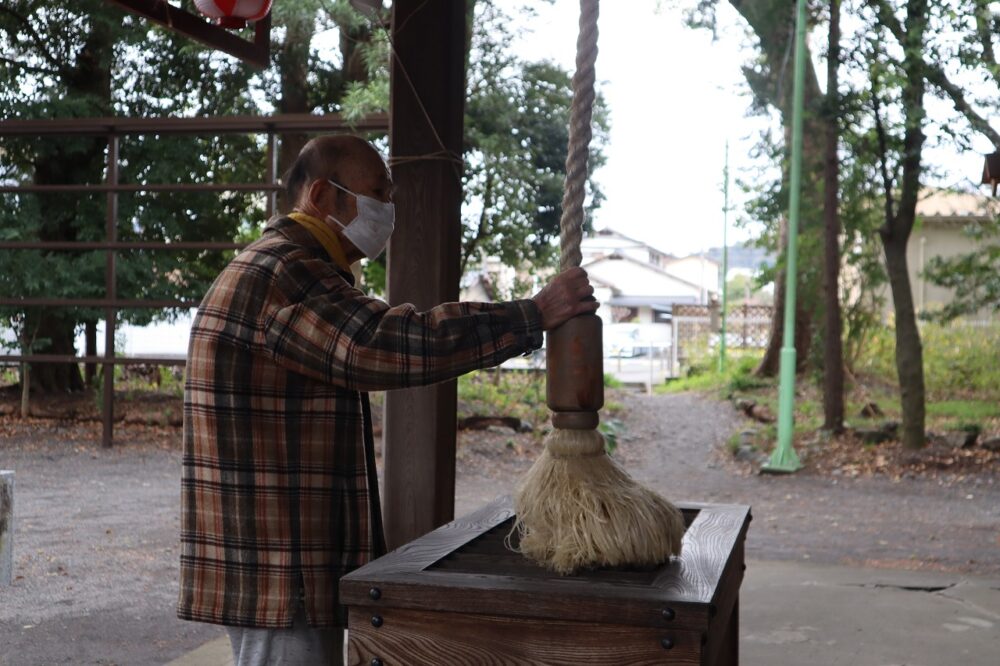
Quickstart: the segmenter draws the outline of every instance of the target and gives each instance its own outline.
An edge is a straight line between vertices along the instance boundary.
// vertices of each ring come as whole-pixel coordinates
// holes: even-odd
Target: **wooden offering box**
[[[341,602],[349,607],[349,664],[369,666],[519,664],[672,664],[717,666],[738,664],[738,595],[743,576],[745,538],[750,519],[749,506],[680,504],[688,525],[680,558],[652,570],[600,569],[562,577],[536,565],[504,546],[514,519],[509,498],[504,498],[434,531],[343,577],[340,588]]]

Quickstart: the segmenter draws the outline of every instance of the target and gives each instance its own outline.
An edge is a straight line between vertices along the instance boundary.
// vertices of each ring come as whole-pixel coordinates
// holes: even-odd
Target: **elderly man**
[[[543,333],[575,315],[596,310],[592,288],[581,268],[562,272],[531,299],[500,303],[448,303],[420,313],[411,305],[391,306],[356,289],[350,265],[364,257],[377,258],[388,240],[394,220],[390,177],[381,156],[365,141],[351,136],[328,136],[307,143],[288,173],[286,187],[294,212],[270,220],[261,238],[239,254],[209,288],[193,325],[189,349],[185,401],[179,618],[227,625],[237,664],[341,663],[343,631],[347,618],[338,603],[338,578],[384,552],[367,392],[432,384],[539,348]]]

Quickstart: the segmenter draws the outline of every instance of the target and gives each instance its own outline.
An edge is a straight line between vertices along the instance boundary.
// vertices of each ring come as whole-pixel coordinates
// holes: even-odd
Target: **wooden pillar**
[[[449,0],[394,0],[392,30],[395,53],[391,64],[390,140],[397,220],[388,253],[388,297],[390,304],[413,303],[420,311],[459,298],[462,189],[459,164],[441,157],[444,150],[459,158],[462,152],[465,73],[466,3]],[[456,382],[448,382],[434,386],[387,393],[384,426],[384,512],[388,548],[395,548],[447,522],[454,518],[456,411]],[[434,159],[397,161],[400,159],[434,155]]]

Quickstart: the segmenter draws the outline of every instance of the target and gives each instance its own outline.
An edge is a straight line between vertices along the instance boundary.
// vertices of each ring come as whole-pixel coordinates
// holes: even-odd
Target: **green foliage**
[[[928,415],[947,417],[970,423],[993,418],[1000,418],[1000,403],[994,400],[944,400],[927,404]]]
[[[603,376],[603,382],[605,388],[620,388],[623,386],[622,382],[615,377],[612,373],[605,372]]]
[[[703,356],[693,360],[691,367],[697,370],[684,378],[675,379],[654,388],[656,394],[690,391],[716,391],[724,395],[751,390],[772,385],[771,381],[756,377],[753,373],[760,361],[761,355],[759,351],[738,353],[734,350],[729,353],[726,371],[720,373],[718,369],[718,356]]]
[[[18,384],[20,380],[19,372],[15,366],[0,366],[0,387],[12,386]]]
[[[65,118],[95,116],[172,116],[258,114],[270,110],[259,93],[275,70],[262,74],[230,57],[209,51],[186,38],[99,0],[55,3],[15,0],[0,9],[0,118]],[[245,239],[257,235],[264,216],[262,195],[243,192],[203,193],[165,193],[135,192],[118,195],[117,238],[123,241],[197,241]],[[224,136],[126,135],[120,139],[119,181],[123,183],[206,183],[263,181],[264,157],[262,138],[242,135]],[[56,241],[97,241],[105,239],[106,195],[85,193],[2,194],[0,225],[5,239]],[[107,141],[105,137],[6,137],[0,156],[0,180],[54,185],[99,183],[105,179]],[[124,299],[198,299],[233,254],[224,252],[158,251],[135,250],[117,253],[117,295]],[[10,251],[0,254],[0,291],[24,297],[94,298],[105,296],[104,252]],[[9,327],[37,352],[73,353],[73,335],[81,324],[103,318],[104,312],[86,308],[26,309],[0,308],[0,326]],[[61,371],[50,364],[33,371],[33,385],[45,390],[69,390],[83,387],[72,365]],[[143,309],[120,312],[120,321],[138,324],[173,316],[172,312]],[[283,25],[278,20],[276,33],[281,36]]]
[[[506,371],[495,369],[493,370],[472,372],[459,378],[458,385],[459,417],[476,415],[493,416],[513,416],[537,426],[545,422],[549,416],[545,400],[545,373]]]
[[[619,438],[623,435],[626,430],[625,423],[618,419],[607,419],[600,422],[598,429],[604,437],[605,441],[605,450],[610,456],[617,449]]]
[[[102,2],[63,3],[57,6],[24,0],[6,4],[0,15],[0,45],[21,64],[0,64],[0,118],[48,118],[109,115],[216,115],[256,111],[247,89],[253,71],[229,59],[191,46],[188,41]],[[172,137],[128,136],[121,141],[121,182],[244,182],[262,179],[263,157],[253,137]],[[119,197],[118,235],[120,240],[230,240],[241,223],[262,220],[262,211],[253,194],[178,194],[138,193]],[[104,196],[85,194],[5,195],[0,212],[0,225],[7,238],[53,240],[101,240],[104,236]],[[99,182],[104,178],[106,140],[102,137],[5,138],[0,167],[3,178],[52,184]],[[1,265],[5,291],[21,295],[78,298],[103,296],[104,253],[98,252],[7,252]],[[221,254],[133,251],[118,255],[118,291],[121,298],[197,298],[228,258]],[[123,312],[124,320],[141,324],[151,319],[151,310]],[[64,313],[71,321],[99,317],[97,312],[80,311]]]
[[[1000,400],[1000,326],[976,326],[958,323],[949,324],[927,323],[922,328],[925,378],[929,399],[939,401],[971,396]],[[859,359],[856,370],[895,385],[895,342],[893,328],[885,327],[876,331]]]

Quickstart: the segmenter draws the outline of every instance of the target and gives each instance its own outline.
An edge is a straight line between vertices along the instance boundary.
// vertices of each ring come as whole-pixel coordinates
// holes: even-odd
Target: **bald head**
[[[284,178],[288,204],[296,207],[308,193],[310,184],[318,180],[331,180],[354,192],[364,189],[372,189],[372,185],[380,181],[388,182],[388,174],[382,157],[368,141],[352,135],[328,135],[312,139],[302,149]],[[360,192],[371,195],[371,192]]]

